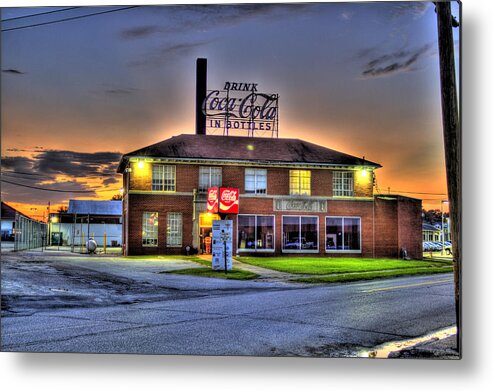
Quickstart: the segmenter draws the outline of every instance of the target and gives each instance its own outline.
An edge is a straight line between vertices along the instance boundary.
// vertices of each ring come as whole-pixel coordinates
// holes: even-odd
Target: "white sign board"
[[[212,220],[212,270],[225,270],[225,262],[228,271],[232,271],[233,240],[233,220]]]

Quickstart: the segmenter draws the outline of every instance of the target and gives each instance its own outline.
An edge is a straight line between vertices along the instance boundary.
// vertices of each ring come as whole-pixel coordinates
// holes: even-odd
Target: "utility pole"
[[[457,347],[460,357],[462,352],[461,345],[461,298],[460,294],[461,282],[461,202],[462,197],[461,186],[461,129],[459,119],[459,108],[457,94],[457,88],[455,76],[454,49],[454,44],[452,28],[460,25],[452,16],[450,2],[435,2],[437,17],[441,91],[442,117],[445,153],[447,184],[449,199],[449,211],[453,249],[455,297],[457,336]],[[462,5],[459,3],[460,15]]]

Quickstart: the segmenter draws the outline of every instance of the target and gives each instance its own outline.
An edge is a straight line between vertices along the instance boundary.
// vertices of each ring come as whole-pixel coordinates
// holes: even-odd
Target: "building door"
[[[212,254],[212,220],[219,220],[220,216],[218,214],[204,213],[199,214],[199,227],[200,245],[199,254]]]

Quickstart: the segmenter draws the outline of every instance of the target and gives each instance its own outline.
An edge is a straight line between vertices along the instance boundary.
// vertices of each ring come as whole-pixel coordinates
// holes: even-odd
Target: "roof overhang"
[[[347,170],[361,170],[365,169],[370,170],[381,168],[382,166],[376,163],[368,162],[368,164],[360,165],[348,165],[328,163],[295,162],[291,162],[262,160],[243,160],[196,158],[176,158],[140,156],[132,156],[123,156],[116,172],[123,173],[128,162],[135,162],[142,161],[150,163],[162,163],[185,164],[203,164],[214,165],[255,166],[264,166],[283,168],[313,168],[324,169]]]

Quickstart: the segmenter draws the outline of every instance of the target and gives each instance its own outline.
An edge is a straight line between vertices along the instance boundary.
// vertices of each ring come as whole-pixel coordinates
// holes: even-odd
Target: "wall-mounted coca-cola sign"
[[[208,188],[207,199],[207,205],[206,209],[208,213],[239,214],[239,188],[219,188],[215,187],[213,188]]]
[[[234,214],[239,214],[239,188],[220,188],[219,201],[219,213]]]
[[[209,90],[207,93],[202,105],[202,111],[207,116],[206,124],[207,132],[213,134],[221,133],[226,136],[232,132],[238,134],[247,133],[248,136],[259,136],[268,135],[274,137],[278,137],[278,113],[279,109],[278,102],[279,96],[275,94],[258,93],[256,83],[246,83],[226,82],[223,90]]]

